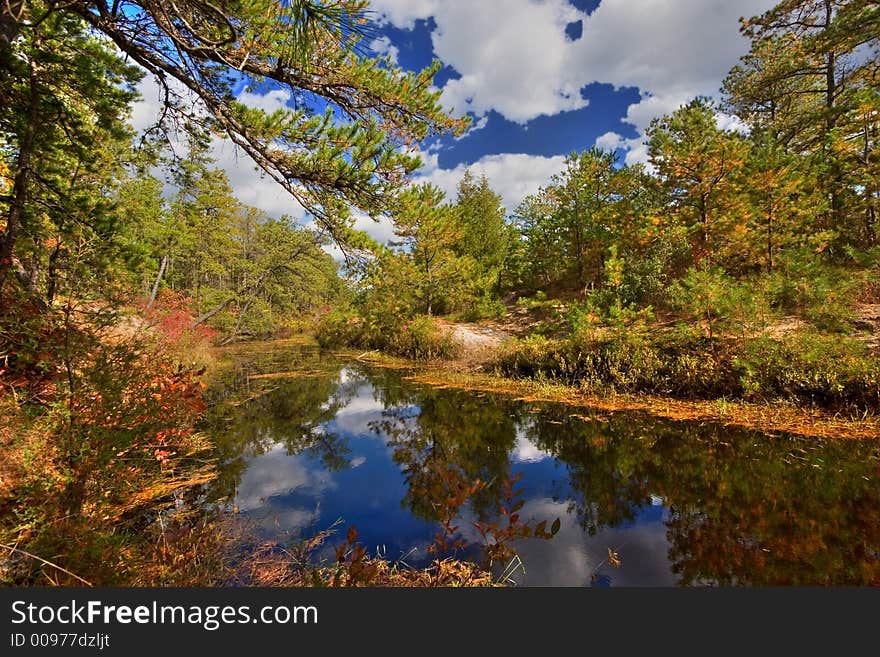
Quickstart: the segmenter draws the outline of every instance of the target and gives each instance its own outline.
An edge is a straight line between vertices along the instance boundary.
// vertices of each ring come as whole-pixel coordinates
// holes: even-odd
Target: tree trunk
[[[224,301],[208,311],[200,315],[190,327],[195,328],[209,319],[221,311],[238,298],[244,298],[258,293],[269,278],[278,270],[285,268],[285,265],[277,265],[268,269],[259,276],[256,282],[242,293],[238,293]],[[242,310],[247,310],[251,302],[246,300]]]
[[[825,54],[826,61],[825,66],[825,112],[825,144],[829,143],[827,138],[836,127],[837,119],[834,112],[837,89],[836,69],[837,61],[836,52],[830,51]],[[832,226],[837,230],[842,230],[844,219],[844,210],[841,189],[843,182],[843,176],[837,161],[832,158],[831,163],[833,170],[831,187],[829,191]],[[825,22],[823,27],[825,32],[831,29],[834,16],[834,9],[832,0],[825,0]]]
[[[7,215],[7,225],[0,241],[0,299],[7,276],[13,265],[14,246],[22,225],[32,170],[32,162],[35,146],[35,140],[39,117],[39,93],[36,72],[32,62],[30,68],[30,103],[27,123],[19,147],[19,154],[13,186],[11,203]]]
[[[150,308],[154,305],[158,292],[159,286],[167,267],[168,261],[168,255],[163,255],[160,263],[160,267],[156,278],[152,287],[151,293],[146,307]]]
[[[87,483],[87,476],[83,473],[79,473],[69,480],[64,489],[62,510],[64,518],[75,519],[80,517],[82,509],[85,499]]]
[[[49,257],[47,272],[47,283],[46,302],[48,306],[52,305],[57,288],[57,262],[60,254],[62,241],[59,235],[55,248]]]
[[[224,346],[232,342],[237,336],[240,330],[242,321],[250,305],[250,300],[241,307],[234,329],[231,334],[220,343],[220,346]]]
[[[191,324],[190,328],[195,328],[226,308],[234,301],[236,297],[231,297],[202,314]]]

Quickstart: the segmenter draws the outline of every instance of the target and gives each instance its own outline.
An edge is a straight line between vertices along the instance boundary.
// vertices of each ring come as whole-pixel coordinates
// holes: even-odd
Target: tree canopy
[[[164,90],[162,114],[153,132],[159,135],[176,124],[188,129],[205,128],[230,139],[314,217],[318,226],[344,245],[352,206],[374,215],[382,212],[420,160],[410,150],[429,133],[462,130],[466,122],[449,117],[438,105],[439,92],[430,88],[438,63],[418,73],[403,72],[387,59],[366,58],[358,45],[365,31],[367,3],[360,0],[262,2],[255,0],[215,3],[192,0],[177,3],[79,0],[71,2],[9,0],[0,9],[0,93],[4,106],[31,109],[8,116],[2,127],[12,184],[5,210],[5,226],[0,247],[0,286],[13,263],[16,240],[28,220],[25,208],[39,178],[31,162],[45,160],[47,116],[63,113],[65,136],[72,148],[89,149],[98,140],[82,131],[108,127],[108,121],[123,119],[139,71],[122,57],[154,76]],[[287,92],[294,107],[268,113],[238,102],[235,91],[243,85],[276,86]],[[186,94],[197,97],[201,110],[192,113]]]

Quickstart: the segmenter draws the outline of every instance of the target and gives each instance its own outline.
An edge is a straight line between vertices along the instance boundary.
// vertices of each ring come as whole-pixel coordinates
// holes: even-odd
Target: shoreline
[[[860,420],[783,401],[760,403],[721,399],[711,400],[686,400],[648,395],[615,393],[604,395],[587,392],[563,383],[530,379],[515,379],[485,372],[463,371],[461,362],[443,360],[423,362],[413,361],[376,352],[359,353],[349,350],[334,350],[330,353],[382,368],[412,371],[404,379],[438,388],[448,388],[505,395],[523,401],[560,403],[575,407],[593,409],[604,412],[643,412],[653,416],[674,421],[707,422],[756,430],[768,434],[779,432],[806,437],[839,440],[880,440],[880,416],[870,415]]]

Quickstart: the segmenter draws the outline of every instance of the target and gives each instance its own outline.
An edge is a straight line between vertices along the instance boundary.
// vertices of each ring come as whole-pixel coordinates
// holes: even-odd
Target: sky
[[[699,95],[716,97],[727,72],[748,49],[748,42],[739,32],[739,17],[756,15],[774,6],[774,0],[433,0],[372,0],[373,24],[367,47],[377,54],[390,55],[402,68],[418,71],[438,58],[444,65],[435,80],[443,106],[457,116],[470,114],[472,126],[463,136],[434,139],[423,144],[423,164],[415,180],[434,182],[454,199],[455,189],[466,167],[478,175],[485,174],[511,214],[524,197],[537,191],[562,169],[566,154],[596,146],[618,150],[622,162],[646,162],[645,131],[652,119],[672,111]],[[215,143],[217,163],[226,170],[239,200],[275,216],[285,213],[300,217],[302,210],[280,187],[254,171],[253,163],[227,143]],[[135,127],[146,126],[155,115],[160,98],[153,82],[145,79],[141,87],[143,98],[132,114]],[[247,104],[271,109],[281,106],[289,96],[283,91],[261,95],[243,92],[238,98]],[[390,222],[358,215],[356,225],[383,242],[393,237]],[[719,125],[735,125],[736,119],[719,115]]]

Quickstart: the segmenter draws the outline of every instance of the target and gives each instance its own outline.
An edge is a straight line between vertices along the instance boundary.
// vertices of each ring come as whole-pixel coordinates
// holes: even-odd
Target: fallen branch
[[[0,547],[4,548],[13,553],[18,552],[30,558],[35,559],[60,571],[74,578],[89,587],[93,587],[93,584],[72,572],[50,561],[19,548],[3,544],[0,544]]]

